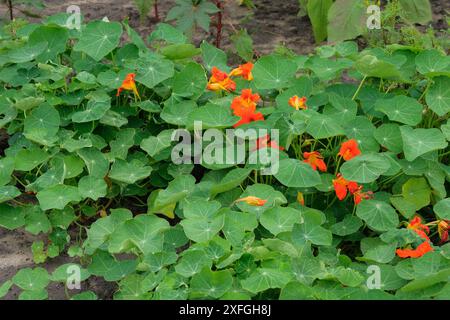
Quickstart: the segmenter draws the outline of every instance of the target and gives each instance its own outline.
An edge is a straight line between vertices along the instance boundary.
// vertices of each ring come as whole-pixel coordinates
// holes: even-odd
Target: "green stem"
[[[355,100],[359,93],[362,88],[362,87],[365,82],[367,78],[367,76],[364,76],[364,77],[360,83],[358,88],[354,95],[353,94],[352,100]]]

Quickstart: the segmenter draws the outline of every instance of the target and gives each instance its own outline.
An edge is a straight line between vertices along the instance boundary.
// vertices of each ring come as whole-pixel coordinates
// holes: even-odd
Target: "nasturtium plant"
[[[114,299],[449,299],[448,278],[450,273],[449,228],[450,221],[449,186],[449,123],[450,79],[448,56],[437,49],[420,49],[409,47],[369,48],[359,51],[356,42],[340,42],[317,48],[316,53],[307,56],[281,50],[255,58],[251,50],[237,49],[247,59],[232,66],[228,54],[204,40],[197,48],[183,32],[197,25],[208,30],[209,16],[218,10],[209,0],[192,7],[192,2],[179,0],[167,20],[177,20],[178,29],[162,22],[145,40],[125,22],[92,21],[72,30],[50,18],[26,32],[27,25],[1,31],[0,57],[0,134],[7,141],[0,151],[0,229],[21,230],[41,237],[32,244],[34,265],[19,271],[0,286],[0,297],[6,296],[13,287],[20,289],[19,299],[47,299],[49,283],[69,283],[69,273],[78,270],[85,290],[67,293],[70,300],[97,299],[98,293],[88,286],[88,279],[99,276],[112,285]],[[317,38],[357,35],[361,30],[348,27],[361,18],[355,1],[320,1],[320,6],[307,2]],[[47,262],[64,253],[71,259],[49,271],[44,268]],[[243,157],[229,156],[230,149],[241,149]],[[317,25],[320,19],[329,17],[329,27]],[[339,3],[353,8],[345,17]],[[375,269],[380,281],[370,280]],[[342,20],[347,28],[333,28]],[[339,14],[339,19],[330,17],[331,13]]]

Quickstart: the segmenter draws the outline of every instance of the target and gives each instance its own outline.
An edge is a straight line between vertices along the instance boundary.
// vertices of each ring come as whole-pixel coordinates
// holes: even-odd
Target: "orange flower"
[[[415,216],[408,225],[407,228],[412,230],[416,232],[419,236],[427,240],[429,239],[427,235],[429,232],[429,227],[423,224],[421,219],[419,216]]]
[[[134,92],[135,96],[137,96],[140,100],[139,92],[138,94],[137,88],[135,82],[135,76],[137,76],[133,73],[131,73],[127,75],[122,83],[122,85],[118,88],[116,96],[119,96],[122,91],[125,90],[130,90]]]
[[[353,194],[358,191],[359,187],[357,183],[353,181],[349,181],[347,187],[351,194]]]
[[[235,98],[234,97],[231,107],[235,116],[241,117],[240,121],[233,126],[237,127],[243,124],[249,123],[255,121],[264,120],[264,116],[260,113],[256,111],[257,103],[260,99],[260,96],[257,94],[253,94],[251,89],[244,89],[241,94],[242,95]]]
[[[241,115],[236,114],[245,109],[244,113],[246,113],[246,110],[250,109],[254,111],[256,110],[257,103],[261,100],[259,94],[254,94],[252,93],[252,89],[243,89],[241,95],[233,99],[231,107],[235,113],[235,115],[239,116]]]
[[[444,243],[448,241],[449,235],[448,235],[450,227],[449,225],[450,221],[448,220],[440,220],[438,224],[438,230],[439,236],[441,240],[441,243]]]
[[[303,156],[305,158],[304,162],[310,164],[311,167],[315,170],[319,169],[320,171],[325,172],[327,171],[327,167],[320,153],[316,151],[312,151],[314,152],[304,152]]]
[[[305,204],[304,196],[302,192],[298,192],[297,197],[298,204],[299,202],[303,207]]]
[[[215,91],[222,91],[220,90],[229,91],[235,91],[236,89],[236,83],[229,77],[227,73],[223,72],[216,67],[213,67],[211,73],[212,71],[212,74],[208,83],[207,88],[208,90]]]
[[[241,65],[233,70],[231,72],[229,75],[231,77],[235,76],[240,76],[246,80],[250,81],[253,80],[252,70],[254,65],[250,62],[247,63],[242,65]]]
[[[407,228],[412,230],[417,233],[420,237],[424,239],[425,241],[419,245],[416,249],[397,249],[396,252],[399,257],[403,258],[407,258],[409,257],[414,258],[418,258],[429,252],[434,250],[430,244],[430,240],[427,234],[429,230],[428,226],[424,225],[420,217],[416,216],[416,217],[412,219],[410,223],[408,224]]]
[[[244,202],[252,206],[264,206],[265,204],[268,200],[266,200],[253,196],[247,196],[249,197],[242,198],[235,201],[236,202]]]
[[[337,196],[339,200],[343,200],[347,196],[348,188],[349,184],[352,183],[354,184],[354,182],[350,182],[343,178],[341,174],[339,174],[341,173],[337,174],[337,178],[332,180],[333,185],[335,190],[336,196]]]
[[[432,246],[430,245],[429,241],[426,241],[422,243],[415,249],[398,249],[396,250],[396,254],[401,258],[418,258],[433,250]]]
[[[359,150],[357,141],[353,139],[343,142],[338,155],[343,157],[345,161],[347,161],[361,154],[361,151]]]
[[[250,111],[242,115],[241,116],[241,120],[234,125],[233,127],[236,128],[244,124],[247,124],[256,121],[260,121],[264,120],[264,117],[262,113],[258,112],[257,113],[255,112]]]
[[[252,151],[253,151],[266,148],[272,148],[282,150],[284,150],[284,148],[278,145],[279,144],[275,141],[271,141],[270,136],[271,135],[267,135],[264,137],[259,138],[256,142],[256,148],[253,149]]]
[[[355,205],[358,205],[363,199],[366,200],[373,198],[373,192],[370,191],[366,192],[362,192],[363,186],[359,186],[355,191],[350,190],[350,188],[349,187],[349,191],[353,194],[354,200]]]
[[[289,99],[289,105],[296,109],[297,110],[301,109],[306,110],[307,108],[306,104],[307,98],[305,97],[300,98],[296,95]]]

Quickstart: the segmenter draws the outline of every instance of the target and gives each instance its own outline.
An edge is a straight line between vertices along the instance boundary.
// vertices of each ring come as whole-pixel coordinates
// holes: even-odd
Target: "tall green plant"
[[[367,13],[367,8],[371,3],[371,1],[352,0],[299,0],[299,4],[300,8],[299,13],[300,16],[308,15],[312,25],[314,35],[316,42],[320,42],[326,39],[331,42],[353,39],[361,35],[367,35],[369,31],[365,23],[369,17],[369,13]],[[397,8],[395,15],[400,16],[405,23],[411,24],[427,24],[431,19],[431,6],[428,0],[389,0],[385,8]]]

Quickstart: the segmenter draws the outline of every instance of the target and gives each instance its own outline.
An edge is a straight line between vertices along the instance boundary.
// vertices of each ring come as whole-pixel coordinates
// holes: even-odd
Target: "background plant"
[[[381,5],[380,1],[339,0],[319,0],[315,1],[303,0],[299,0],[299,4],[300,8],[299,15],[302,16],[308,15],[312,25],[316,42],[320,42],[326,39],[332,42],[354,39],[359,36],[374,33],[378,31],[369,31],[366,24],[368,18],[367,7],[371,4]],[[410,26],[416,23],[425,25],[432,20],[430,0],[388,0],[383,4],[382,21],[383,34],[395,32],[396,25],[395,23],[399,18]]]

